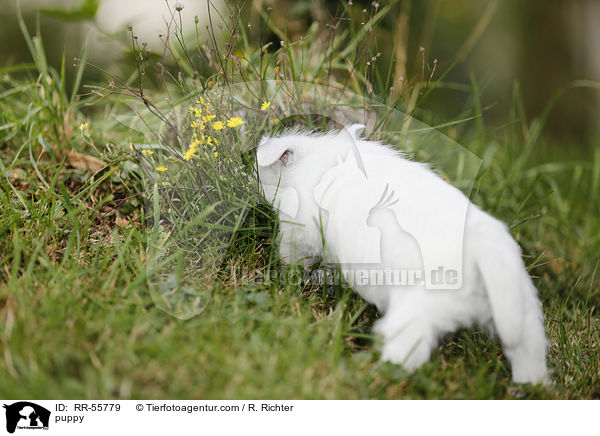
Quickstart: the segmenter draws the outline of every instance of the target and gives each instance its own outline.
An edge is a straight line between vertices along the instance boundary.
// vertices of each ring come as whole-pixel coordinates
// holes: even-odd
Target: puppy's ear
[[[345,128],[346,129],[353,139],[360,139],[359,136],[359,132],[367,128],[366,127],[366,126],[362,124],[353,124]]]
[[[257,153],[257,159],[258,165],[264,167],[273,165],[277,162],[281,162],[282,165],[287,167],[292,163],[295,156],[295,147],[284,144],[265,144],[267,145],[259,146]]]

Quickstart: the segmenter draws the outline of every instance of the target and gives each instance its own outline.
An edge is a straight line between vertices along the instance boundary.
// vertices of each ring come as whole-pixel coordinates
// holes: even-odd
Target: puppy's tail
[[[548,383],[546,360],[547,339],[545,334],[542,307],[535,288],[521,258],[521,250],[504,225],[498,221],[494,220],[485,226],[484,234],[477,235],[478,242],[474,244],[476,264],[483,278],[492,313],[494,325],[503,345],[504,351],[511,364],[513,381],[519,383]]]

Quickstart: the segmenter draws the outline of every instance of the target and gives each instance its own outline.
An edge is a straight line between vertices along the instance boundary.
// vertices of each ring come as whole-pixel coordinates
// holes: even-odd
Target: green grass
[[[517,91],[505,126],[497,130],[484,130],[479,91],[474,83],[464,86],[474,101],[457,120],[476,116],[475,121],[452,123],[440,128],[484,160],[471,198],[479,205],[508,223],[526,255],[526,262],[542,297],[550,345],[548,361],[554,384],[547,388],[510,383],[510,368],[497,341],[476,331],[461,331],[445,339],[428,363],[411,376],[395,365],[381,363],[369,330],[378,314],[349,289],[336,288],[333,295],[315,284],[281,285],[277,282],[237,285],[234,275],[223,275],[205,311],[189,320],[176,319],[158,308],[149,294],[147,262],[148,234],[157,228],[146,217],[143,200],[152,201],[152,194],[138,195],[144,190],[141,173],[133,166],[144,162],[129,150],[129,143],[140,140],[114,118],[128,108],[120,95],[101,106],[84,107],[91,97],[77,98],[67,95],[64,77],[45,64],[40,38],[29,39],[35,65],[8,68],[0,82],[0,145],[1,149],[0,212],[0,398],[305,398],[309,399],[410,398],[600,398],[600,329],[598,280],[600,252],[600,150],[573,152],[558,148],[541,135],[545,116],[526,123]],[[265,63],[256,74],[265,75],[279,61],[288,79],[329,78],[326,67],[338,72],[337,81],[348,66],[334,55],[341,50],[361,52],[374,21],[359,30],[349,28],[345,38],[334,39],[327,57],[309,62],[287,44],[264,60],[259,47],[251,53],[252,39],[242,36],[251,64]],[[262,213],[260,223],[250,222],[251,233],[242,234],[226,259],[227,264],[262,272],[278,265],[272,242],[273,216]],[[71,149],[111,162],[99,172],[72,167]],[[354,70],[349,86],[364,90],[371,79],[385,90],[385,78]],[[403,106],[417,110],[419,84],[398,98]],[[222,80],[228,67],[206,64],[206,79]],[[184,103],[200,92],[189,83],[177,88]],[[91,137],[82,136],[76,126],[89,119]],[[176,107],[160,106],[169,115]],[[431,88],[447,86],[440,79]],[[183,71],[193,71],[189,65],[179,65]],[[109,141],[111,148],[98,147]]]

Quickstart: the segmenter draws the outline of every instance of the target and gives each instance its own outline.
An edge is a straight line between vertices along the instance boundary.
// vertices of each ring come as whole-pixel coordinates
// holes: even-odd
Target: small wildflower
[[[194,115],[196,118],[200,118],[202,115],[202,109],[200,108],[194,108]]]
[[[155,170],[161,172],[161,173],[167,171],[167,168],[163,166],[159,166],[155,168]]]
[[[218,157],[219,153],[218,155],[218,152],[215,151],[213,154],[215,158]]]
[[[204,141],[204,136],[202,133],[202,138],[201,140],[197,138],[197,135],[195,135],[195,138],[189,146],[187,151],[185,152],[184,156],[184,160],[188,161],[195,157],[199,145],[201,145]]]
[[[153,152],[155,151],[150,150],[142,150],[142,154],[144,154],[146,156],[150,156],[155,153]]]
[[[216,117],[217,116],[213,115],[208,114],[204,116],[203,115],[202,119],[205,123],[210,121]]]
[[[270,108],[271,102],[267,101],[264,101],[261,106],[261,111],[265,111]]]
[[[180,2],[177,2],[175,5],[175,10],[178,12],[182,11],[184,9],[184,5]]]
[[[188,161],[195,157],[196,151],[198,150],[191,148],[189,149],[188,149],[184,155],[184,160]]]
[[[213,129],[218,130],[222,130],[225,126],[225,124],[221,121],[217,121],[212,124]]]
[[[83,133],[87,134],[88,132],[88,124],[86,121],[85,123],[81,123],[79,126],[80,131]]]
[[[270,123],[273,124],[275,124],[279,122],[280,120],[277,118],[272,118],[271,120],[270,118]]]
[[[240,117],[231,117],[227,122],[227,126],[231,128],[233,128],[238,126],[245,123],[244,122]]]

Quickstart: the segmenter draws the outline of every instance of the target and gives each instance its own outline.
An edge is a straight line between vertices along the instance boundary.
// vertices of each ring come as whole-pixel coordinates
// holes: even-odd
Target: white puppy
[[[281,220],[279,233],[280,255],[285,262],[307,264],[318,258],[340,265],[343,277],[364,299],[375,305],[383,315],[374,328],[383,338],[382,359],[403,365],[410,372],[425,363],[441,337],[462,327],[483,326],[489,332],[497,333],[512,367],[513,382],[547,382],[546,355],[547,342],[544,330],[542,308],[535,288],[522,262],[520,249],[504,224],[482,211],[425,165],[408,160],[400,153],[381,143],[363,140],[356,133],[365,126],[354,125],[337,132],[322,134],[290,130],[277,137],[263,139],[257,150],[257,166],[260,183],[266,197],[280,213]]]

